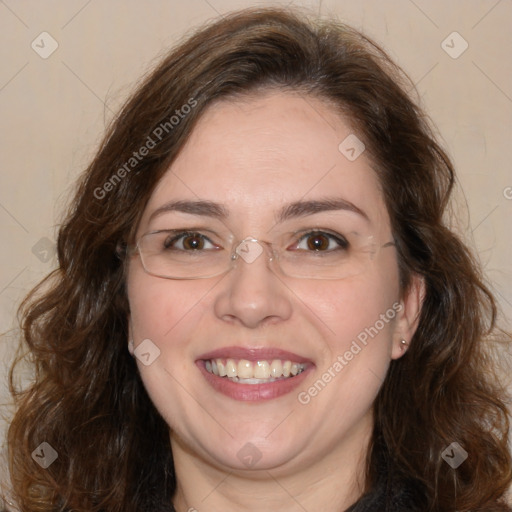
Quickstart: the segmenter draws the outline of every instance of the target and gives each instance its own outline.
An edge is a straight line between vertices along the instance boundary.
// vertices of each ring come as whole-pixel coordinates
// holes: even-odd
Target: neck
[[[263,469],[256,471],[233,469],[212,464],[199,457],[178,439],[171,434],[171,442],[178,485],[173,502],[176,512],[190,512],[206,510],[210,512],[223,512],[227,510],[242,510],[246,512],[259,512],[263,510],[278,510],[282,512],[295,512],[307,510],[323,510],[344,511],[360,497],[363,491],[367,452],[372,430],[372,420],[371,415],[351,433],[342,442],[325,453],[319,454],[313,459],[296,464],[291,460],[278,467]]]

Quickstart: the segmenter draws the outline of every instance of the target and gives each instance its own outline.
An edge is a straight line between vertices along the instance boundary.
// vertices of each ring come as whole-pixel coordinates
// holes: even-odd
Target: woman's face
[[[199,279],[168,279],[147,274],[137,254],[131,259],[127,279],[131,316],[130,321],[139,370],[152,401],[170,426],[174,454],[187,453],[225,470],[272,469],[283,473],[334,455],[357,456],[369,437],[372,424],[371,406],[384,379],[390,360],[403,354],[400,339],[411,335],[400,296],[396,251],[394,246],[378,247],[392,240],[389,219],[377,178],[350,127],[333,110],[316,98],[289,93],[270,92],[264,95],[216,103],[205,112],[183,150],[155,189],[141,220],[136,237],[151,231],[178,229],[190,234],[167,236],[167,250],[184,262],[197,257],[206,262],[224,252],[229,268],[229,233],[238,242],[248,237],[278,243],[290,277],[280,272],[265,243],[252,242],[240,245],[233,269],[222,275]],[[298,278],[308,266],[318,270],[318,274],[340,277],[335,279]],[[325,269],[334,261],[342,270]],[[248,381],[220,376],[226,372]]]

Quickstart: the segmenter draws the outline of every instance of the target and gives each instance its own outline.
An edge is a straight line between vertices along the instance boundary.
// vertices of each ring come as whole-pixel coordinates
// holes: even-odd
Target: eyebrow
[[[349,201],[341,198],[327,198],[318,200],[299,200],[286,205],[278,212],[275,218],[276,222],[280,223],[293,218],[302,217],[326,211],[334,211],[341,210],[353,212],[359,215],[369,222],[369,217],[364,211]],[[186,200],[168,202],[155,210],[150,216],[149,221],[162,214],[175,211],[200,216],[206,216],[224,220],[228,218],[229,214],[228,210],[222,205],[213,201],[201,200],[192,201]]]
[[[276,217],[277,224],[283,222],[291,218],[301,217],[327,211],[334,211],[341,210],[350,211],[362,216],[368,223],[370,220],[367,214],[361,209],[349,201],[341,198],[328,198],[320,200],[298,201],[290,203],[281,209]]]
[[[187,200],[181,200],[179,201],[172,201],[165,204],[155,210],[150,216],[149,221],[156,217],[165,213],[175,211],[200,216],[207,216],[220,219],[226,219],[229,214],[225,207],[218,203],[204,200],[191,201]]]

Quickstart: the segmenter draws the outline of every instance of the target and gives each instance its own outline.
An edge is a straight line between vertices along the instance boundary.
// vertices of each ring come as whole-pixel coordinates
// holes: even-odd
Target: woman
[[[22,306],[24,335],[36,367],[36,382],[18,397],[18,410],[9,430],[10,462],[14,496],[21,511],[179,511],[261,510],[398,511],[509,510],[503,497],[511,481],[512,467],[507,445],[508,415],[486,341],[495,333],[496,306],[469,251],[444,222],[454,178],[453,166],[433,137],[423,114],[405,93],[407,79],[375,44],[348,27],[333,23],[307,21],[286,10],[266,9],[237,12],[203,29],[172,51],[126,104],[82,180],[58,240],[59,267]]]

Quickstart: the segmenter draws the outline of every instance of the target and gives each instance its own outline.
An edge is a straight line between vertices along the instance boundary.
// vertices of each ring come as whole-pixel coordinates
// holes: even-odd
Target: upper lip
[[[312,361],[309,359],[294,353],[280,349],[267,347],[252,348],[237,346],[230,346],[217,349],[204,354],[198,357],[198,360],[227,359],[234,359],[238,360],[243,359],[251,361],[272,360],[278,359],[287,360],[298,363],[307,363]]]

